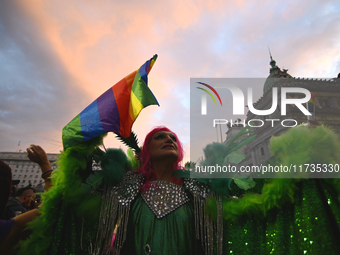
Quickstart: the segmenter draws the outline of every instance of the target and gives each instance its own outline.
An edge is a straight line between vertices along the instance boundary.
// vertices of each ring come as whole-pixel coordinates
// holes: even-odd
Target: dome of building
[[[264,85],[263,90],[263,94],[265,94],[269,91],[270,91],[272,87],[275,87],[275,85],[279,79],[277,78],[292,78],[292,77],[288,72],[287,73],[288,69],[283,69],[281,70],[276,64],[276,62],[272,57],[270,53],[271,62],[270,60],[271,69],[270,67],[270,73]]]

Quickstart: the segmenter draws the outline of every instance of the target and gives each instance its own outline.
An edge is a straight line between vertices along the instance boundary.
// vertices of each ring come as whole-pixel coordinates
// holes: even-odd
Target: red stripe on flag
[[[137,71],[134,71],[134,72],[124,78],[112,87],[119,113],[120,121],[120,134],[124,137],[130,137],[131,127],[133,123],[129,115],[129,110],[130,98],[132,87],[133,82],[136,75]]]

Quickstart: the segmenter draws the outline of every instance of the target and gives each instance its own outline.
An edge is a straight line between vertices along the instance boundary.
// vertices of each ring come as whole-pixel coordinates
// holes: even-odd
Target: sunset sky
[[[143,110],[132,128],[142,142],[147,132],[154,126],[165,125],[178,134],[184,145],[186,153],[185,161],[190,160],[190,78],[208,77],[213,78],[266,78],[270,73],[268,46],[279,67],[284,68],[294,77],[336,77],[340,71],[340,2],[320,0],[284,1],[142,1],[87,0],[1,0],[0,8],[0,151],[15,151],[24,150],[32,143],[41,145],[48,153],[57,153],[62,150],[61,135],[62,128],[96,98],[121,79],[138,68],[155,54],[159,56],[149,76],[149,85],[161,106],[150,106]],[[121,146],[112,133],[103,141],[107,148]],[[210,134],[204,134],[207,140],[216,141],[216,132],[213,127]]]

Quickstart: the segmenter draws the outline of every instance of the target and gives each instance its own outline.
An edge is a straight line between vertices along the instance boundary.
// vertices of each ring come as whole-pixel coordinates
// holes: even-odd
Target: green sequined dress
[[[340,243],[340,212],[339,193],[332,184],[332,180],[314,179],[300,181],[296,184],[297,188],[294,193],[294,203],[286,202],[279,208],[274,208],[268,211],[265,218],[259,216],[259,213],[255,209],[252,215],[243,216],[235,220],[230,220],[224,223],[224,241],[223,254],[242,254],[246,255],[251,254],[259,255],[264,254],[312,254],[317,255],[322,254],[333,255],[340,254],[339,241]],[[248,192],[253,192],[260,193],[264,180],[257,179],[257,186]],[[245,193],[235,187],[232,190],[235,196],[241,198]]]
[[[157,219],[154,214],[143,200],[139,194],[134,202],[131,208],[130,216],[127,229],[127,237],[124,245],[121,254],[136,254],[140,255],[151,254],[182,254],[189,255],[204,254],[201,246],[199,242],[196,238],[195,229],[193,203],[194,202],[190,201],[178,208],[161,219]]]
[[[255,207],[250,214],[220,223],[212,223],[204,211],[204,206],[207,198],[212,197],[208,187],[194,180],[189,180],[183,185],[189,200],[184,203],[161,218],[157,218],[157,211],[152,211],[143,198],[139,188],[143,182],[140,178],[132,178],[132,176],[141,176],[129,172],[129,180],[117,187],[110,187],[103,193],[102,214],[95,220],[90,221],[78,216],[77,209],[70,205],[66,205],[60,197],[60,204],[54,207],[52,218],[56,220],[54,224],[49,226],[43,222],[40,226],[52,237],[45,238],[43,242],[28,242],[29,246],[23,247],[20,254],[47,254],[52,255],[75,254],[113,254],[119,250],[121,254],[234,254],[240,255],[257,254],[312,254],[317,255],[321,254],[334,255],[339,254],[340,207],[339,194],[332,180],[313,179],[297,181],[294,193],[294,203],[288,202],[267,211],[266,217],[260,217]],[[255,187],[245,193],[256,193],[260,194],[263,186],[267,181],[262,179],[258,179]],[[231,188],[233,199],[242,199],[244,192],[233,185]],[[119,226],[113,251],[108,248],[112,238],[112,233],[118,221]],[[219,250],[218,242],[223,235],[223,249]],[[284,183],[289,183],[288,178]]]
[[[188,255],[193,254],[213,254],[216,242],[217,232],[221,235],[222,223],[218,227],[207,215],[204,210],[206,201],[209,197],[214,197],[214,194],[208,186],[194,180],[185,179],[183,186],[161,181],[155,181],[150,183],[151,187],[144,191],[140,191],[144,176],[140,174],[130,172],[125,175],[124,179],[120,185],[111,187],[106,187],[103,198],[102,212],[99,223],[96,246],[100,254],[106,254],[114,251],[119,254],[183,254]],[[112,235],[114,231],[117,234],[113,244],[110,250],[107,244],[112,242]],[[219,239],[218,246],[222,249],[222,239]]]

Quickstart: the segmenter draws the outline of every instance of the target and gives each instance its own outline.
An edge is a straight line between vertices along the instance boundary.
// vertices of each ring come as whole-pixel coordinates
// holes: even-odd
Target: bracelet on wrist
[[[52,173],[47,173],[49,174],[43,175],[40,177],[45,180],[46,180],[50,178],[51,174]]]
[[[51,169],[52,170],[48,170],[44,172],[41,176],[41,178],[45,179],[50,177],[51,174],[53,170]]]

